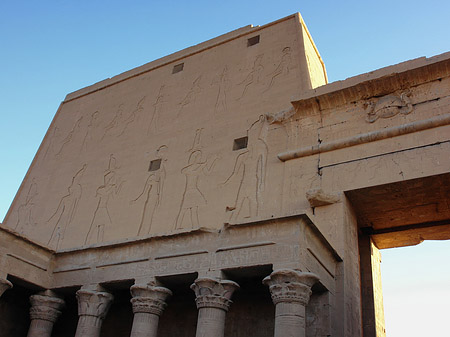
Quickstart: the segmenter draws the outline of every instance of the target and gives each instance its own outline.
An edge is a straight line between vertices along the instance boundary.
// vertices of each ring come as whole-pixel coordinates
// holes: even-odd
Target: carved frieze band
[[[231,298],[234,292],[239,289],[239,285],[233,281],[225,280],[220,280],[209,278],[199,278],[191,285],[191,289],[195,292],[196,296],[196,304],[198,309],[203,308],[216,308],[221,309],[227,311],[232,303]]]
[[[131,301],[133,310],[133,313],[147,313],[154,314],[160,316],[163,312],[167,305],[166,301],[173,293],[168,289],[163,287],[148,285],[143,286],[135,285],[130,288],[132,297]]]
[[[297,270],[283,269],[275,271],[269,276],[264,279],[263,283],[269,287],[272,299],[275,305],[282,302],[297,302],[305,306],[306,306],[309,301],[311,293],[311,287],[318,281],[318,277],[314,273],[295,271]]]

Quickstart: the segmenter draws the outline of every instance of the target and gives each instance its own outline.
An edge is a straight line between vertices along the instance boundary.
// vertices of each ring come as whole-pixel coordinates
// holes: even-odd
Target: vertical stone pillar
[[[191,289],[196,293],[196,303],[198,310],[198,317],[196,337],[223,337],[224,333],[226,313],[232,303],[231,299],[233,292],[239,288],[238,284],[232,281],[224,280],[220,280],[209,278],[199,278],[191,285]]]
[[[0,279],[0,297],[2,296],[5,291],[13,287],[12,283],[5,279],[1,278]]]
[[[102,323],[108,311],[113,300],[113,295],[105,291],[87,290],[82,289],[76,292],[78,303],[78,312],[79,318],[75,337],[99,337]]]
[[[53,329],[54,324],[61,313],[61,310],[64,306],[64,301],[51,291],[46,291],[30,297],[31,308],[30,309],[30,316],[31,322],[27,336],[30,337],[50,337]]]
[[[269,287],[272,299],[275,306],[275,337],[305,337],[306,333],[306,306],[310,298],[312,285],[318,281],[318,277],[312,273],[308,273],[287,269],[281,269],[275,271],[269,276],[264,279],[263,283]]]
[[[159,318],[166,306],[166,299],[172,295],[172,292],[166,288],[158,286],[146,285],[142,286],[138,285],[133,285],[130,289],[132,297],[131,301],[134,315],[131,337],[156,337],[158,328]]]

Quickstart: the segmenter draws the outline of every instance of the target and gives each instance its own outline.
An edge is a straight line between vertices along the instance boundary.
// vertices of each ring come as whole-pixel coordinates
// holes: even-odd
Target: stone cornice
[[[402,90],[446,77],[450,76],[450,52],[428,58],[423,57],[380,69],[340,81],[333,82],[317,88],[309,90],[292,99],[292,103],[297,112],[294,118],[316,114],[321,110],[329,109],[356,101],[386,95],[398,90]]]

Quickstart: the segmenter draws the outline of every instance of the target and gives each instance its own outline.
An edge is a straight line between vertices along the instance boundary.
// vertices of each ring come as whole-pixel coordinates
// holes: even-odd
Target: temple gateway
[[[410,61],[328,84],[325,66],[299,13],[263,26],[247,26],[131,70],[65,96],[0,228],[0,334],[5,337],[44,336],[222,337],[385,336],[380,270],[380,249],[418,244],[427,239],[450,239],[450,53]]]

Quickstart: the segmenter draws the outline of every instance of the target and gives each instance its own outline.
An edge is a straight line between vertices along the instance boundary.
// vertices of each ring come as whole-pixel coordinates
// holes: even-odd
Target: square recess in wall
[[[234,140],[233,145],[233,151],[239,150],[242,149],[247,148],[248,140],[248,136],[240,138]]]

